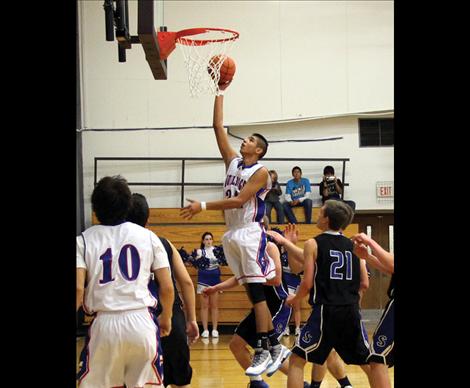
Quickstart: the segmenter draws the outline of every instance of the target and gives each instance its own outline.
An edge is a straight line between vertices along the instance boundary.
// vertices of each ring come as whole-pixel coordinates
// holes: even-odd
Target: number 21
[[[352,280],[352,253],[349,251],[345,251],[346,261],[343,254],[342,251],[330,250],[330,257],[337,259],[331,263],[330,270],[330,278],[333,279],[342,280],[344,277],[344,273],[336,271],[342,268],[346,262],[346,280]]]

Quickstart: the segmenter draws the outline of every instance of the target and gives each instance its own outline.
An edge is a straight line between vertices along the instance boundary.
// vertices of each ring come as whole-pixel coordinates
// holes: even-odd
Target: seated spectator
[[[323,171],[323,179],[319,187],[320,194],[322,198],[322,203],[324,204],[326,200],[333,199],[340,200],[344,202],[350,206],[354,211],[356,206],[354,201],[347,200],[347,201],[341,199],[341,195],[343,192],[343,184],[340,179],[335,176],[335,169],[331,166],[326,166]]]
[[[285,196],[286,201],[283,205],[284,211],[289,223],[296,224],[297,222],[296,218],[291,207],[303,206],[305,213],[305,221],[308,225],[312,223],[312,200],[310,197],[311,193],[310,182],[308,178],[302,178],[302,171],[300,167],[296,166],[292,170],[292,174],[294,178],[287,182]]]
[[[278,173],[274,170],[269,171],[272,183],[272,188],[267,194],[265,198],[266,212],[266,216],[268,217],[269,223],[272,223],[271,218],[271,211],[274,206],[277,216],[277,224],[284,224],[284,214],[283,207],[280,201],[280,197],[282,194],[282,190],[278,181]]]

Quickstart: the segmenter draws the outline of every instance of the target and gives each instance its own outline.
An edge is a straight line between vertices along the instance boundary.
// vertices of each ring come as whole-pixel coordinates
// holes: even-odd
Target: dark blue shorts
[[[326,305],[314,305],[313,310],[296,341],[292,351],[300,357],[312,363],[323,364],[326,360],[332,349],[334,348],[346,364],[362,365],[367,364],[367,358],[370,354],[369,345],[362,322],[359,307],[356,305],[344,305],[340,306]]]
[[[392,298],[387,304],[373,336],[373,341],[371,344],[371,353],[368,359],[368,362],[373,362],[385,364],[391,367],[394,365],[393,355],[394,341],[394,299]]]

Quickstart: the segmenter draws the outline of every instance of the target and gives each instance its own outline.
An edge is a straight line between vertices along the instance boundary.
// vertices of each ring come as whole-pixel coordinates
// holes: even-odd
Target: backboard
[[[106,37],[106,41],[113,41],[115,36],[118,42],[118,54],[119,62],[126,62],[126,50],[132,48],[132,44],[141,44],[154,79],[159,80],[167,80],[167,60],[161,59],[157,39],[159,31],[166,31],[166,27],[164,24],[164,0],[138,0],[137,9],[137,36],[130,36],[130,27],[128,0],[104,0],[103,6],[105,13]]]

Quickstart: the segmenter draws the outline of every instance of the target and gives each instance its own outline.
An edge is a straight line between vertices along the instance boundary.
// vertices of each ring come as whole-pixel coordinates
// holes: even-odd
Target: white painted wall
[[[292,123],[248,126],[230,128],[233,133],[242,137],[255,132],[260,132],[270,140],[293,139],[308,139],[341,136],[342,140],[299,143],[271,143],[266,157],[309,158],[349,158],[346,167],[346,181],[351,185],[345,189],[345,199],[356,200],[357,210],[384,209],[393,209],[393,202],[380,203],[376,200],[375,187],[377,181],[394,181],[393,147],[359,148],[358,117],[350,117],[305,121]],[[86,224],[90,225],[91,206],[90,198],[93,187],[94,157],[188,157],[220,157],[212,128],[163,131],[144,130],[140,131],[83,132],[84,168],[84,189]],[[105,161],[98,164],[98,178],[108,175],[120,174],[126,177],[129,182],[144,182],[179,181],[181,176],[180,162],[151,162]],[[185,182],[222,182],[225,176],[223,162],[188,162],[185,177]],[[320,162],[267,162],[263,162],[268,168],[277,170],[280,182],[285,182],[291,178],[291,170],[294,165],[300,165],[304,177],[308,177],[312,182],[320,183],[323,167],[328,163]],[[180,207],[180,189],[175,187],[162,188],[158,187],[131,186],[132,190],[146,195],[151,207]],[[186,197],[202,200],[213,200],[222,198],[222,188],[186,188]],[[320,198],[317,186],[312,188],[314,200],[319,204]],[[232,146],[238,151],[241,141],[230,137]],[[341,163],[332,162],[337,174],[341,176]],[[227,92],[224,105],[230,106],[230,97]]]
[[[356,200],[358,210],[375,209],[393,209],[393,203],[377,203],[375,196],[376,181],[393,181],[393,147],[359,148],[357,112],[393,111],[393,1],[172,1],[166,0],[164,22],[170,32],[191,27],[226,27],[240,32],[240,41],[234,46],[231,56],[237,61],[237,74],[225,97],[225,124],[241,136],[261,131],[268,139],[299,139],[342,136],[342,141],[271,144],[267,157],[343,157],[352,159],[347,165],[346,182],[350,183],[345,198]],[[169,57],[169,80],[154,80],[144,56],[143,49],[138,45],[127,51],[127,63],[118,63],[117,43],[105,41],[104,14],[101,1],[79,1],[83,128],[84,189],[86,226],[90,225],[90,197],[93,186],[93,158],[100,156],[171,157],[182,156],[219,157],[212,128],[193,129],[200,126],[211,126],[213,97],[190,98],[182,55],[178,49]],[[98,177],[120,173],[131,182],[148,181],[179,180],[180,169],[177,163],[135,163],[114,162],[101,165]],[[176,188],[132,187],[134,191],[146,194],[152,207],[180,207],[180,192]],[[185,181],[223,182],[224,177],[223,163],[198,163],[188,167]],[[220,190],[206,189],[187,189],[187,197],[205,200],[221,198]],[[319,182],[325,163],[299,164],[311,182]],[[118,131],[94,132],[87,129],[167,128],[185,126],[192,129],[167,131]],[[290,172],[293,165],[276,162],[266,165],[279,171],[281,183],[291,178]],[[259,122],[330,116],[344,115],[344,117],[262,125],[247,125]],[[131,34],[136,35],[137,1],[129,1]],[[238,149],[240,141],[233,139],[231,144]],[[314,197],[319,200],[318,188],[314,187]],[[341,165],[333,164],[339,176]]]
[[[233,48],[231,55],[237,62],[237,75],[231,87],[233,103],[226,111],[226,123],[234,124],[348,113],[393,110],[393,1],[173,1],[165,0],[164,21],[170,32],[191,27],[226,27],[240,32],[240,38]],[[205,125],[212,98],[207,96],[196,99],[189,98],[188,82],[181,52],[177,48],[168,59],[168,80],[154,80],[140,45],[134,45],[127,53],[127,63],[118,63],[117,43],[105,41],[104,14],[101,1],[83,1],[79,2],[84,103],[84,128],[144,128]],[[137,1],[129,1],[131,34],[135,35],[137,26]]]

